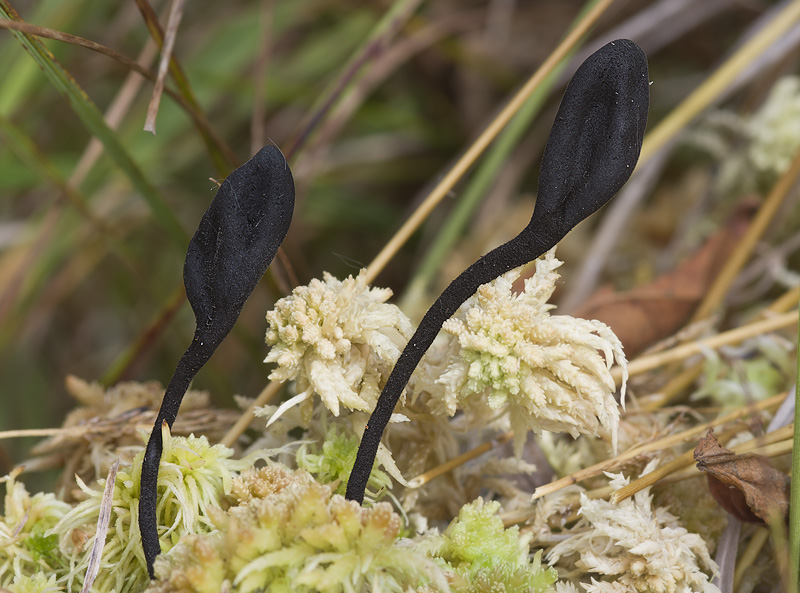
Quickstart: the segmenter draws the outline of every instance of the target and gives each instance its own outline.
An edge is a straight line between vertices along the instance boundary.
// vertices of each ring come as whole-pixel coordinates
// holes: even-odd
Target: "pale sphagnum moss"
[[[17,587],[25,591],[36,590],[41,580],[31,581],[32,576],[38,573],[48,573],[48,579],[60,573],[66,568],[66,559],[60,553],[58,547],[58,537],[48,533],[70,510],[70,505],[56,499],[55,495],[50,493],[38,493],[31,496],[22,483],[16,480],[14,473],[5,479],[6,493],[4,501],[4,515],[0,516],[0,587]]]
[[[616,452],[619,409],[614,396],[616,389],[610,369],[615,362],[623,368],[622,398],[624,402],[626,371],[626,361],[620,341],[608,326],[597,321],[549,314],[554,305],[548,303],[559,277],[556,270],[561,264],[552,250],[536,261],[536,274],[524,281],[524,290],[518,294],[512,293],[512,285],[520,276],[522,270],[516,269],[481,287],[442,328],[451,335],[449,355],[445,367],[427,368],[423,364],[416,374],[417,386],[440,400],[440,407],[450,415],[483,397],[494,410],[505,409],[515,434],[515,443],[518,452],[529,429],[538,433],[545,430],[572,434],[610,435],[612,449]]]
[[[210,445],[205,437],[172,437],[165,425],[162,434],[164,446],[158,481],[159,493],[158,518],[160,542],[163,552],[171,549],[183,535],[209,532],[214,527],[208,514],[221,503],[224,494],[229,492],[236,473],[250,467],[256,458],[268,458],[270,451],[261,452],[241,460],[232,460],[233,450],[221,445]],[[103,567],[92,587],[98,593],[139,593],[149,582],[138,529],[138,513],[142,452],[136,455],[132,466],[121,467],[116,476],[109,531],[103,551]],[[70,510],[48,533],[59,535],[61,552],[69,558],[69,569],[61,580],[71,592],[80,588],[88,565],[101,505],[104,483],[103,479],[95,489],[78,481],[87,498]]]
[[[496,514],[500,507],[499,502],[485,502],[479,498],[462,508],[458,516],[441,535],[437,534],[426,537],[420,547],[437,560],[447,573],[451,588],[454,593],[540,593],[551,590],[557,578],[557,571],[541,566],[541,551],[530,557],[530,535],[520,536],[517,526],[505,530],[502,521]]]
[[[588,593],[644,593],[661,592],[688,593],[692,592],[719,593],[719,589],[711,583],[711,577],[718,568],[710,556],[706,544],[700,536],[689,532],[679,524],[678,519],[664,508],[652,506],[652,496],[648,488],[617,504],[600,499],[593,500],[581,492],[580,513],[584,520],[572,530],[572,534],[551,549],[547,557],[551,563],[558,563],[561,558],[571,557],[581,575],[573,575]],[[611,488],[617,489],[627,485],[630,480],[621,474],[609,474]],[[651,462],[642,473],[651,471],[657,462]]]
[[[217,533],[187,537],[166,555],[160,556],[156,563],[157,580],[148,588],[148,593],[202,593],[224,590],[239,593],[251,593],[267,590],[274,593],[313,592],[329,593],[371,591],[396,592],[407,591],[422,582],[434,582],[439,589],[446,588],[443,574],[436,564],[400,537],[401,520],[388,503],[380,503],[366,509],[333,493],[330,486],[319,484],[306,471],[275,466],[247,472],[237,479],[231,494],[236,504],[226,512],[220,511],[213,515]]]
[[[292,406],[308,401],[314,393],[318,394],[325,405],[335,416],[339,415],[340,405],[353,410],[371,411],[390,372],[413,331],[411,323],[397,306],[386,303],[392,293],[390,289],[368,287],[366,274],[363,269],[356,278],[350,277],[341,281],[326,273],[323,280],[314,279],[308,285],[295,288],[291,295],[279,300],[267,315],[269,326],[265,341],[272,347],[265,361],[278,363],[270,375],[272,381],[295,380],[298,395],[290,401]]]
[[[12,593],[60,593],[64,591],[63,585],[58,583],[55,575],[48,576],[41,572],[38,572],[31,575],[16,578],[12,584],[8,586],[8,590]]]

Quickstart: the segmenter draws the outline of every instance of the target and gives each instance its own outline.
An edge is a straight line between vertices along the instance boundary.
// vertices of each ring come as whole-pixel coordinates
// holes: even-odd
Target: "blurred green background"
[[[237,160],[225,160],[223,147],[215,146],[216,163],[188,114],[166,95],[161,99],[156,135],[142,131],[153,86],[148,80],[130,87],[128,69],[107,56],[47,38],[42,43],[89,97],[68,99],[9,30],[0,30],[0,430],[58,426],[72,403],[63,388],[64,377],[71,373],[88,380],[155,379],[165,384],[194,330],[193,316],[180,295],[184,248],[215,191],[214,181],[270,141],[289,151],[298,191],[294,220],[285,246],[285,257],[255,291],[235,330],[194,383],[211,391],[219,405],[231,405],[233,394],[256,395],[267,381],[264,313],[296,282],[304,283],[326,271],[342,277],[368,264],[456,156],[468,146],[503,102],[547,57],[583,6],[583,0],[433,0],[428,2],[341,0],[278,0],[217,2],[194,0],[187,2],[174,50],[203,113]],[[661,38],[637,38],[651,57],[651,76],[661,91],[653,101],[652,123],[694,87],[772,2],[716,2],[719,8],[670,33],[671,22],[661,24]],[[145,49],[151,37],[135,1],[83,0],[12,1],[24,21],[90,39],[134,59],[149,50],[148,69],[157,70],[157,51]],[[484,239],[471,241],[472,232],[490,211],[513,226],[521,223],[505,209],[521,199],[522,222],[531,211],[539,158],[561,89],[557,83],[516,150],[490,172],[491,190],[505,192],[460,232],[459,256],[435,262],[438,270],[450,259],[468,262],[484,250]],[[117,158],[102,153],[78,183],[70,182],[94,135],[78,112],[93,103],[104,113],[119,99],[127,100],[115,139],[141,177],[137,184]],[[402,293],[456,200],[458,191],[442,204],[376,282]],[[601,37],[659,2],[617,0],[592,33]],[[32,440],[0,440],[0,475],[21,458]],[[165,24],[170,2],[153,2],[153,9]],[[328,96],[335,107],[308,127]],[[170,231],[170,217],[177,221],[184,235]],[[132,361],[123,358],[137,343],[141,345]],[[358,67],[346,66],[352,55],[362,55]],[[429,289],[434,292],[443,284],[438,274]],[[396,14],[386,27],[385,15]]]

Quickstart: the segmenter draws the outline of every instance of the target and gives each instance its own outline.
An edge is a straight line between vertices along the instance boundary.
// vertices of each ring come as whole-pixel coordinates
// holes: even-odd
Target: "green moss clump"
[[[304,444],[298,450],[296,459],[298,467],[307,471],[313,475],[317,481],[323,484],[339,483],[335,486],[334,493],[344,495],[351,472],[353,468],[360,441],[356,435],[348,436],[340,432],[334,427],[327,431],[324,442],[320,451],[315,447]],[[370,496],[374,498],[379,498],[381,494],[391,487],[391,479],[386,473],[378,468],[378,460],[375,461],[367,486]]]
[[[518,527],[505,529],[502,521],[496,514],[500,507],[499,502],[485,502],[480,498],[462,507],[458,517],[452,522],[443,534],[431,536],[423,544],[423,548],[446,570],[452,591],[456,593],[538,593],[550,590],[558,578],[557,572],[551,568],[541,567],[541,550],[530,559],[529,552],[530,535],[520,536]]]

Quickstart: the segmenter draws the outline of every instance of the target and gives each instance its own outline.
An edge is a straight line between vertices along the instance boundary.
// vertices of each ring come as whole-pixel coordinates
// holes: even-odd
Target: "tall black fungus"
[[[447,319],[482,285],[491,281],[508,271],[536,259],[556,244],[575,226],[610,200],[630,177],[638,159],[646,126],[649,103],[649,83],[646,57],[640,48],[630,40],[615,40],[591,55],[578,69],[566,89],[543,155],[537,198],[531,221],[518,236],[490,252],[469,267],[447,287],[426,314],[398,360],[381,394],[364,433],[347,487],[346,498],[362,502],[366,485],[382,435],[397,402],[413,371]]]
[[[182,399],[193,378],[232,329],[244,305],[273,259],[289,228],[294,208],[294,184],[290,169],[282,153],[274,145],[262,148],[250,161],[237,169],[222,183],[189,244],[183,272],[187,296],[196,317],[196,330],[192,342],[180,360],[167,388],[146,449],[142,468],[139,510],[139,525],[149,574],[153,579],[153,563],[160,550],[157,527],[157,480],[163,444],[161,428],[164,421],[171,427],[177,415]]]

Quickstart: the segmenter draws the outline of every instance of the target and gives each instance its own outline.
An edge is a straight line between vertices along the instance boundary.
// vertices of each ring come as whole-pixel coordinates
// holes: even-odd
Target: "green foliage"
[[[555,569],[541,567],[541,550],[529,559],[529,536],[520,536],[518,527],[505,529],[502,521],[496,514],[500,507],[499,503],[494,501],[485,503],[481,497],[462,508],[458,516],[441,535],[434,535],[421,545],[448,571],[454,573],[451,587],[453,591],[467,593],[537,593],[549,590],[558,578]]]
[[[221,445],[210,445],[206,437],[172,437],[165,425],[162,434],[164,446],[158,480],[159,503],[158,508],[159,539],[162,550],[170,550],[185,535],[210,532],[214,527],[209,514],[222,503],[224,494],[230,491],[235,473],[251,466],[255,460],[267,457],[271,452],[263,451],[243,460],[231,460],[233,450]],[[143,590],[149,581],[138,528],[138,514],[141,467],[144,451],[140,451],[130,466],[120,468],[116,476],[110,519],[110,529],[103,550],[103,561],[116,569],[101,570],[93,586],[95,593],[137,593]],[[87,498],[69,511],[52,531],[60,536],[60,550],[70,558],[70,569],[66,577],[67,588],[71,591],[79,590],[89,563],[102,501],[104,482],[97,488],[90,488],[79,482]]]
[[[692,396],[693,401],[708,396],[718,405],[729,408],[737,408],[748,404],[753,401],[761,401],[787,389],[792,377],[794,370],[790,355],[785,345],[773,338],[763,337],[752,342],[745,355],[732,359],[723,359],[718,352],[711,350],[705,352],[706,359],[703,368],[703,384]]]
[[[31,496],[21,482],[16,481],[13,475],[6,479],[6,493],[3,509],[4,515],[0,516],[0,587],[7,587],[14,583],[22,583],[21,579],[44,571],[51,576],[62,573],[67,563],[66,557],[59,553],[57,536],[54,538],[48,531],[55,526],[70,508],[68,504],[58,500],[52,493],[38,493]],[[34,583],[25,581],[25,587]]]
[[[334,427],[329,429],[320,451],[317,445],[303,444],[297,451],[297,466],[312,474],[320,484],[330,484],[338,481],[334,493],[344,495],[349,477],[352,470],[359,444],[359,438],[355,435],[348,435],[341,433]],[[378,468],[378,461],[376,460],[369,478],[367,488],[378,496],[391,487],[391,479],[387,474]]]
[[[317,483],[303,470],[292,471],[278,465],[248,472],[235,482],[231,496],[237,504],[224,513],[218,512],[214,516],[217,533],[185,537],[179,545],[156,560],[155,569],[157,578],[148,589],[148,593],[203,593],[222,590],[226,581],[232,593],[253,593],[263,591],[275,593],[340,593],[360,591],[368,588],[374,591],[395,592],[406,591],[426,581],[444,582],[436,565],[418,551],[399,540],[401,520],[388,503],[378,503],[368,509],[333,493],[330,487]]]
[[[58,538],[57,534],[45,535],[41,526],[37,525],[34,531],[26,541],[26,545],[30,551],[33,558],[37,562],[41,560],[45,561],[48,565],[53,566],[60,561],[60,557],[58,549]]]
[[[42,572],[37,572],[30,575],[26,575],[16,578],[12,584],[8,586],[8,590],[12,593],[59,593],[65,590],[63,586],[57,583],[55,575],[46,575]]]

